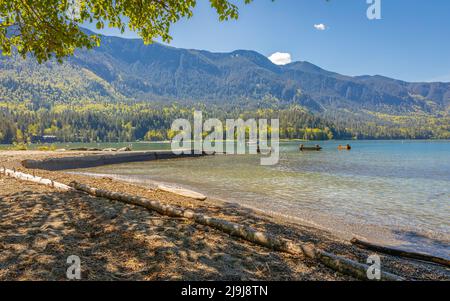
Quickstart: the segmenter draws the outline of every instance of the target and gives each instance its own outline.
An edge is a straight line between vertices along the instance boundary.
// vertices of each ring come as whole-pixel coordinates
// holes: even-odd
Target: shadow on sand
[[[0,280],[66,280],[66,271],[69,266],[66,261],[69,255],[78,255],[81,260],[82,279],[89,280],[283,280],[347,279],[314,262],[271,251],[229,236],[221,232],[181,219],[168,218],[141,208],[99,198],[95,198],[77,193],[71,193],[22,191],[22,192],[0,197]],[[237,219],[242,219],[237,209],[231,209]]]

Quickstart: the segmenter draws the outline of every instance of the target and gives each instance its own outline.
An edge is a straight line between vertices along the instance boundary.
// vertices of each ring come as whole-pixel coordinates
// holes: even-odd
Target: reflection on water
[[[449,257],[450,215],[450,145],[449,141],[429,142],[410,141],[404,142],[370,141],[349,142],[353,147],[351,151],[337,151],[337,145],[348,142],[323,142],[323,152],[298,152],[298,143],[290,142],[282,143],[280,162],[275,166],[260,166],[258,156],[233,156],[221,155],[196,159],[173,160],[105,166],[86,170],[91,172],[121,175],[142,181],[155,181],[179,184],[217,198],[223,199],[329,229],[346,238],[355,234],[380,242],[398,245]]]

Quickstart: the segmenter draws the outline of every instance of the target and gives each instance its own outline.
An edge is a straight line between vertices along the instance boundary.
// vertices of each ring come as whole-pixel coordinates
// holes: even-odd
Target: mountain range
[[[283,66],[275,65],[266,57],[254,51],[239,50],[228,53],[214,53],[206,51],[174,48],[159,44],[144,45],[141,40],[102,36],[101,46],[89,51],[78,51],[61,65],[53,61],[40,66],[31,58],[23,60],[17,57],[0,57],[0,84],[7,93],[23,84],[27,77],[39,77],[46,73],[51,74],[51,79],[44,77],[44,81],[32,84],[38,86],[47,85],[57,90],[52,81],[65,82],[64,78],[73,78],[80,84],[79,88],[90,89],[94,94],[114,100],[127,99],[150,101],[156,97],[171,100],[184,100],[224,102],[240,99],[256,100],[269,95],[284,103],[297,103],[315,112],[321,112],[332,109],[369,110],[390,113],[394,112],[401,113],[418,111],[431,112],[448,110],[450,95],[450,83],[410,83],[381,76],[347,76],[325,70],[308,62],[294,62]],[[40,96],[38,91],[33,97]],[[60,91],[57,95],[65,95]]]
[[[333,120],[343,118],[371,122],[392,122],[392,116],[430,116],[434,118],[449,117],[450,83],[437,82],[431,83],[412,83],[380,76],[348,76],[325,70],[308,62],[295,62],[282,66],[273,64],[267,57],[254,51],[238,50],[228,53],[213,53],[207,51],[175,48],[157,43],[145,46],[141,40],[102,36],[101,46],[91,50],[78,50],[61,64],[53,60],[40,65],[31,57],[23,59],[16,54],[10,57],[0,56],[0,102],[13,101],[20,102],[27,101],[39,105],[60,103],[77,103],[89,100],[109,102],[162,102],[183,101],[228,106],[255,106],[276,104],[276,106],[300,106],[309,112]]]

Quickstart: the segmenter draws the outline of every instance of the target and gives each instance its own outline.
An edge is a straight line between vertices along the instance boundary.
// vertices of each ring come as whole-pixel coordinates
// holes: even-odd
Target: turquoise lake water
[[[297,222],[330,230],[340,237],[348,239],[355,235],[377,242],[442,256],[450,258],[450,141],[331,141],[320,143],[325,148],[320,152],[298,152],[299,142],[282,142],[280,148],[280,163],[274,166],[261,166],[258,155],[219,155],[200,158],[133,163],[98,167],[85,170],[84,172],[115,175],[119,177],[152,185],[156,182],[174,184],[200,192],[209,196],[237,203]],[[338,151],[336,145],[350,143],[353,147],[351,151]]]

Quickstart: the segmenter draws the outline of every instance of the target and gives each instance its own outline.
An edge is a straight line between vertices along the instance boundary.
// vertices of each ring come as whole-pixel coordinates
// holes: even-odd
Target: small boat
[[[348,144],[345,146],[339,145],[338,148],[338,150],[351,150],[351,146]]]
[[[322,150],[322,147],[320,145],[310,146],[305,146],[302,144],[301,146],[300,144],[299,150],[302,151],[318,151]]]

